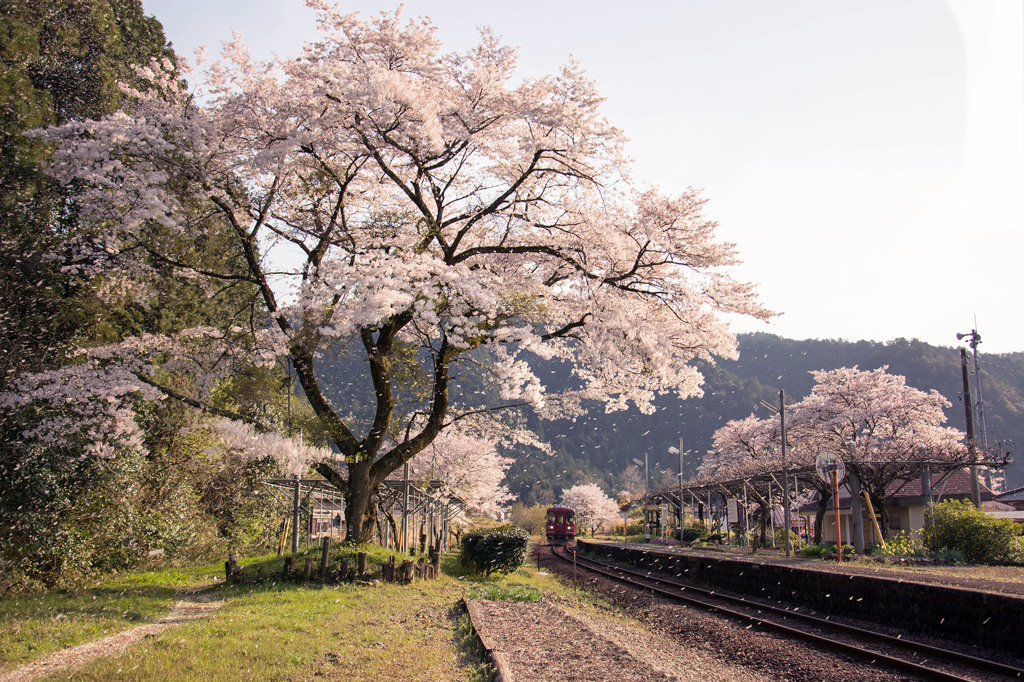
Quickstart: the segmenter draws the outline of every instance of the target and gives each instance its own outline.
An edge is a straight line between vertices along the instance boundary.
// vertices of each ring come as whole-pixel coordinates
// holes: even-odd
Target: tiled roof
[[[971,474],[969,470],[965,468],[947,472],[936,472],[931,475],[932,496],[938,498],[944,496],[969,495],[972,489]],[[887,488],[887,496],[898,498],[919,497],[923,495],[920,477],[908,481],[895,481]],[[982,493],[991,492],[982,480],[981,485]]]
[[[996,500],[1002,502],[1019,502],[1024,501],[1024,488],[1016,488],[1018,489],[1010,490],[995,497]]]

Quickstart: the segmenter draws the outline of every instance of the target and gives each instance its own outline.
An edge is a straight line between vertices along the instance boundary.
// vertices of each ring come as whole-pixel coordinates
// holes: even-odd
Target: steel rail
[[[690,603],[768,628],[833,649],[838,649],[856,656],[882,662],[892,667],[914,673],[927,679],[938,680],[962,681],[970,679],[882,652],[828,637],[715,604],[681,592],[698,593],[711,599],[736,604],[781,618],[799,621],[811,626],[857,638],[867,639],[917,654],[924,654],[938,658],[950,664],[966,666],[974,670],[1024,679],[1024,670],[988,659],[979,658],[922,643],[824,619],[766,604],[682,583],[647,573],[625,568],[576,554],[576,561],[578,565],[616,580],[658,593],[673,599]],[[552,545],[552,554],[566,562],[573,559],[560,555]],[[647,585],[621,575],[625,574],[655,584]],[[658,585],[669,585],[676,589],[667,589]]]

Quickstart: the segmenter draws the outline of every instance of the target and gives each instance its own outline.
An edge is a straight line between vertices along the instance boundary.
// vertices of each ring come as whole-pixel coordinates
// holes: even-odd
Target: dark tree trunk
[[[879,515],[879,524],[884,539],[888,540],[890,535],[890,519],[889,514],[884,497],[874,494],[874,492],[868,492],[876,513]]]
[[[348,466],[349,480],[344,480],[328,465],[319,467],[320,472],[327,478],[343,489],[345,504],[345,540],[361,544],[370,542],[376,525],[376,506],[375,502],[376,484],[370,479],[370,462],[359,462]]]
[[[814,544],[820,545],[822,542],[823,526],[824,518],[828,510],[830,496],[823,495],[819,498],[815,515],[814,528]]]
[[[763,545],[767,545],[767,530],[769,523],[769,518],[770,511],[762,504],[759,522],[760,524],[760,540],[759,544]]]

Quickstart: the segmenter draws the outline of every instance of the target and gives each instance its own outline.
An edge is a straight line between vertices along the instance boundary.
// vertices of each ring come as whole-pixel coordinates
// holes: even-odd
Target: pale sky
[[[605,115],[630,137],[635,176],[670,193],[698,186],[708,198],[707,213],[720,222],[720,237],[737,244],[743,263],[734,274],[757,284],[764,304],[783,314],[769,325],[738,320],[735,331],[767,331],[791,338],[891,339],[904,336],[950,347],[977,322],[984,353],[1024,351],[1024,2],[1020,0],[786,0],[682,0],[627,3],[598,0],[406,0],[405,16],[430,16],[448,50],[460,50],[475,42],[477,26],[488,25],[519,50],[522,76],[550,74],[573,56],[606,95]],[[142,0],[146,12],[157,16],[178,53],[189,57],[196,46],[208,45],[211,55],[238,30],[257,56],[294,55],[316,35],[313,13],[298,0]],[[341,4],[368,17],[399,3],[361,0]]]

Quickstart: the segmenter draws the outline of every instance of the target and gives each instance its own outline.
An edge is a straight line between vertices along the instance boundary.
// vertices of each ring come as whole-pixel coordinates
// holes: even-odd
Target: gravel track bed
[[[676,680],[688,682],[709,681],[766,682],[769,678],[748,673],[740,668],[724,665],[705,654],[691,651],[667,638],[611,616],[592,613],[591,609],[563,607],[548,600],[540,602],[474,601],[474,627],[489,640],[495,649],[505,654],[516,682],[555,682],[561,680],[574,680],[592,682],[638,682]]]
[[[713,615],[625,585],[580,569],[576,574],[580,588],[597,592],[613,607],[670,643],[670,648],[679,648],[692,652],[703,661],[710,661],[713,668],[722,671],[743,670],[748,677],[796,682],[857,680],[867,682],[919,679],[904,673],[878,668],[863,660],[824,650],[806,643],[791,640],[769,632],[762,632],[722,617]],[[543,559],[544,567],[572,579],[572,567],[546,554]],[[652,667],[658,667],[661,654],[654,650],[645,660]],[[724,679],[733,679],[726,672]]]

